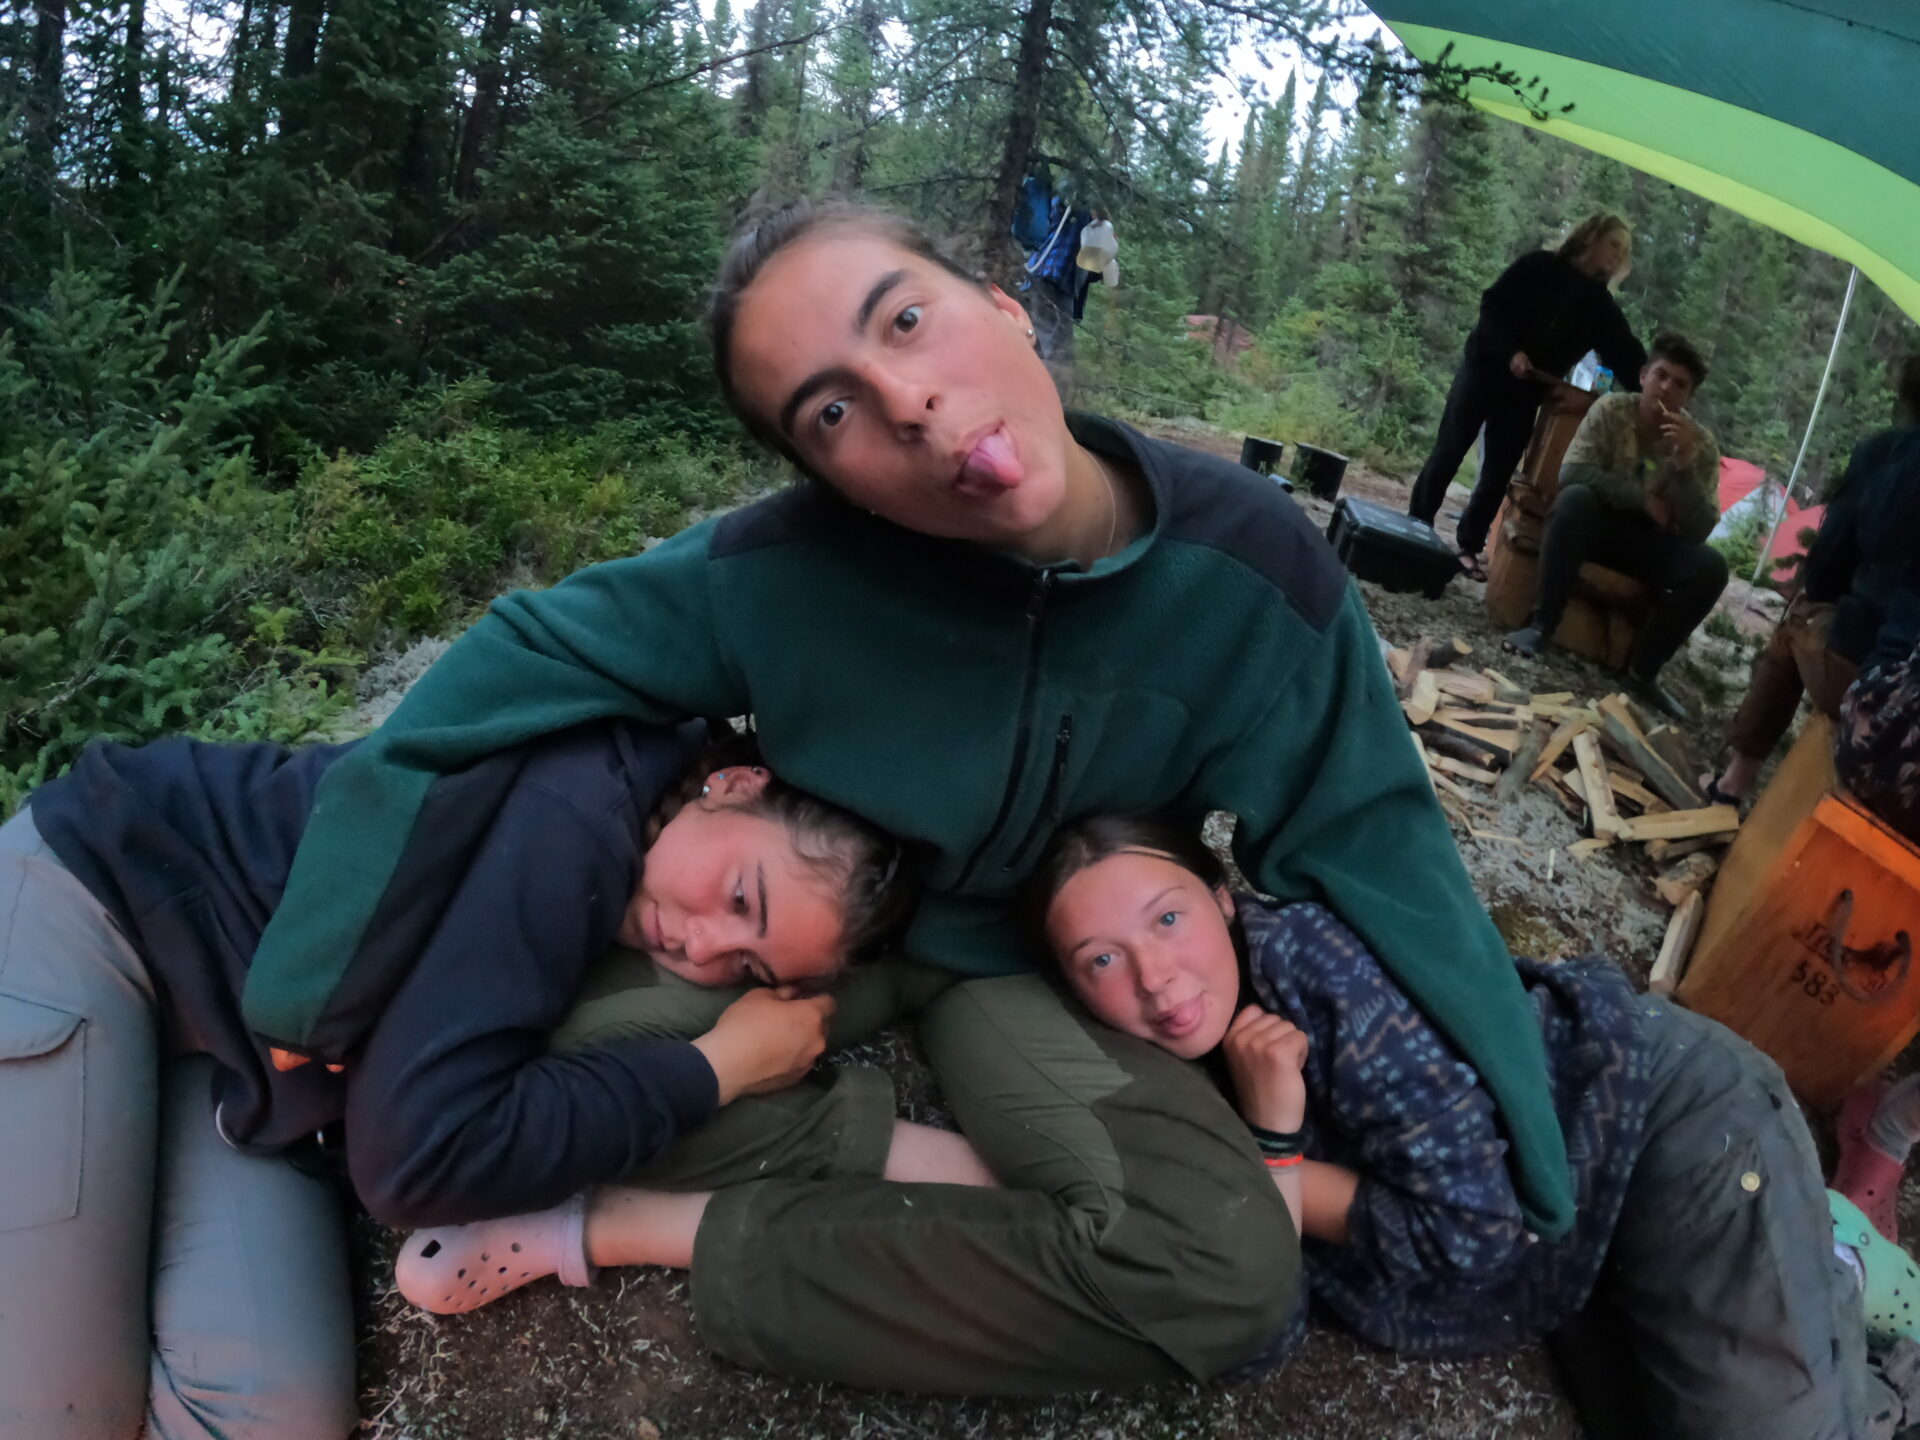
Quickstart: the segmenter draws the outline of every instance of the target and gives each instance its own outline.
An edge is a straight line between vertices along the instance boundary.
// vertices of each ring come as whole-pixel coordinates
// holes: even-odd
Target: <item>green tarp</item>
[[[1451,43],[1453,60],[1467,66],[1498,64],[1549,86],[1548,110],[1572,101],[1573,112],[1537,120],[1510,90],[1475,81],[1469,96],[1481,109],[1552,133],[1684,187],[1855,265],[1911,316],[1920,320],[1920,5],[1911,0],[1608,0],[1600,5],[1562,0],[1382,0],[1371,7],[1415,56],[1431,62]]]

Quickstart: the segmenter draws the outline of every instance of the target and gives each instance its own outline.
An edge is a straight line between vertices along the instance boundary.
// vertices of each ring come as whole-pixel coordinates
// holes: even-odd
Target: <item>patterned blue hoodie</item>
[[[1510,1180],[1495,1108],[1476,1075],[1392,982],[1360,939],[1322,906],[1299,903],[1280,906],[1243,894],[1234,897],[1254,988],[1260,1002],[1309,1034],[1305,1154],[1360,1173],[1345,1247],[1309,1239],[1304,1243],[1311,1293],[1361,1338],[1397,1351],[1424,1354],[1471,1354],[1534,1339],[1561,1325],[1586,1302],[1600,1270],[1642,1144],[1649,1100],[1649,1054],[1641,1033],[1635,994],[1623,973],[1600,956],[1552,964],[1516,959],[1545,1043],[1553,1105],[1566,1137],[1576,1208],[1573,1231],[1556,1242],[1530,1233]]]

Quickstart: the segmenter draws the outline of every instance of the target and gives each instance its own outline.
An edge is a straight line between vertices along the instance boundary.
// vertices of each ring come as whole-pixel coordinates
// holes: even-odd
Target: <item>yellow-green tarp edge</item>
[[[1492,114],[1533,126],[1672,182],[1857,266],[1909,315],[1920,321],[1920,187],[1841,145],[1756,112],[1641,76],[1491,38],[1400,22],[1390,26],[1412,55],[1431,63],[1452,43],[1451,61],[1469,67],[1499,64],[1550,87],[1549,105],[1574,101],[1572,113],[1538,120],[1508,92],[1478,81],[1468,91],[1474,105]]]

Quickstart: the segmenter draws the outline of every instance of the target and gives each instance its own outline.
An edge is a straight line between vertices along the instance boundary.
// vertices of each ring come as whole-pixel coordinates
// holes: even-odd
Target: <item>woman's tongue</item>
[[[990,498],[1006,492],[1018,485],[1022,477],[1022,469],[1010,438],[1003,425],[991,432],[976,443],[965,458],[955,482],[955,488],[962,494],[978,498]]]

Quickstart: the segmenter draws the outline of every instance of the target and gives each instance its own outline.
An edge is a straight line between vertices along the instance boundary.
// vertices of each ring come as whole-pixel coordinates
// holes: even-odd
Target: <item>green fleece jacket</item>
[[[1330,550],[1292,500],[1262,476],[1093,417],[1073,416],[1074,434],[1089,447],[1136,462],[1152,490],[1152,530],[1095,567],[1037,566],[999,551],[909,533],[809,486],[702,523],[636,557],[593,566],[546,592],[507,595],[430,669],[383,727],[326,774],[283,901],[262,941],[247,984],[246,1015],[260,1032],[326,1057],[344,1052],[397,974],[374,919],[405,901],[387,893],[450,771],[528,738],[609,714],[651,721],[752,713],[767,763],[788,781],[839,802],[923,848],[928,891],[907,937],[914,958],[976,976],[1040,966],[1014,920],[1016,894],[1056,826],[1091,814],[1162,809],[1195,818],[1215,808],[1238,815],[1233,848],[1247,879],[1270,896],[1323,901],[1354,929],[1479,1074],[1501,1109],[1519,1193],[1540,1233],[1558,1236],[1571,1222],[1570,1180],[1538,1032],[1511,959],[1473,891],[1398,708],[1366,610]]]

